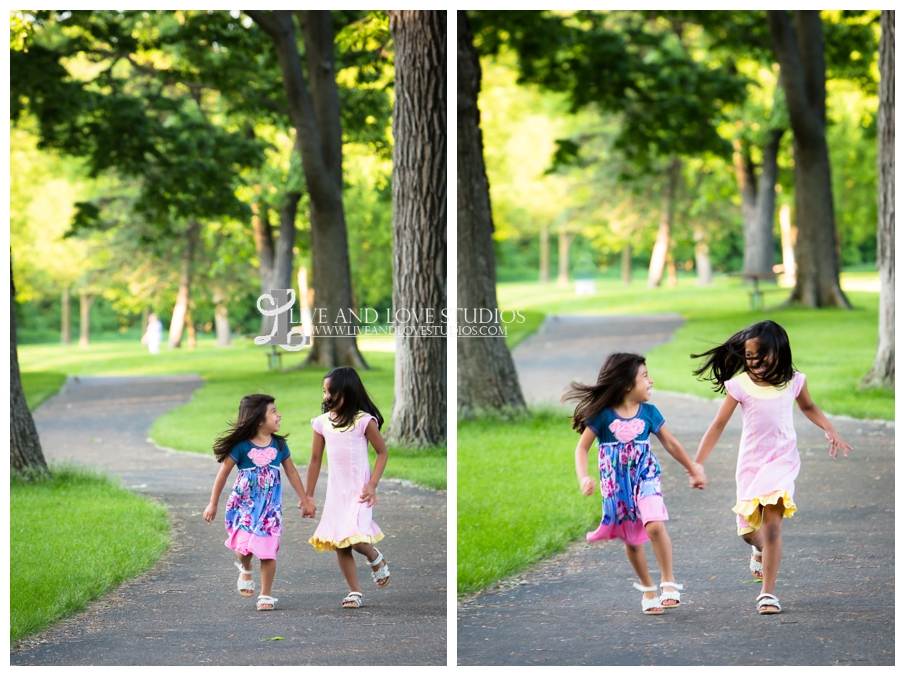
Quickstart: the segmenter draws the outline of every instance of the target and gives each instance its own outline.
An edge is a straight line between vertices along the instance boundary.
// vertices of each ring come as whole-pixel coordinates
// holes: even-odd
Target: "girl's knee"
[[[652,540],[661,538],[666,536],[666,529],[664,523],[659,521],[652,521],[645,524],[645,529],[648,535]]]

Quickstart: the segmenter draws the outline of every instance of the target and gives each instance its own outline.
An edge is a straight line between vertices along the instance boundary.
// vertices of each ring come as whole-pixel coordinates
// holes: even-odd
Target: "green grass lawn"
[[[117,483],[83,469],[52,467],[53,479],[31,482],[13,477],[10,483],[10,641],[14,642],[31,633],[39,631],[55,620],[77,611],[87,603],[152,566],[168,546],[169,528],[165,508],[123,488]]]
[[[785,300],[785,292],[767,294],[767,311],[749,311],[748,289],[736,279],[718,278],[711,288],[696,287],[692,278],[681,278],[677,289],[648,289],[643,279],[627,287],[616,281],[598,281],[596,295],[577,297],[573,288],[562,289],[553,284],[523,283],[499,284],[498,295],[501,309],[520,309],[537,323],[544,314],[640,314],[668,312],[681,313],[686,322],[671,342],[648,352],[648,366],[656,388],[716,398],[708,384],[696,380],[691,372],[696,363],[688,355],[704,351],[752,323],[769,317],[784,326],[789,333],[796,367],[807,375],[812,399],[827,412],[865,418],[894,419],[894,392],[881,390],[859,391],[857,386],[873,362],[877,342],[878,294],[873,290],[876,273],[843,274],[843,285],[855,309],[851,311],[769,307]],[[458,494],[458,594],[477,591],[563,549],[568,542],[581,538],[599,516],[599,501],[585,498],[576,489],[572,452],[577,441],[566,412],[550,408],[533,411],[532,419],[513,422],[497,420],[459,421],[457,434]],[[555,449],[556,458],[543,457],[538,449]]]
[[[267,371],[266,349],[255,345],[251,340],[238,341],[231,346],[218,349],[210,339],[200,341],[195,349],[168,350],[164,347],[159,355],[151,356],[141,344],[114,342],[98,343],[82,349],[73,346],[45,345],[20,346],[19,355],[24,383],[29,383],[49,372],[76,375],[154,375],[184,373],[197,373],[205,379],[205,385],[196,391],[192,401],[161,416],[152,427],[151,436],[159,445],[184,451],[210,453],[213,442],[236,417],[240,400],[246,394],[264,392],[274,396],[282,417],[281,433],[289,434],[289,443],[296,466],[307,464],[312,436],[310,419],[320,414],[322,379],[328,369],[318,368],[281,372]],[[437,489],[446,488],[446,448],[413,450],[389,447],[390,458],[384,476],[399,478]],[[359,339],[359,346],[370,369],[359,371],[363,382],[385,418],[389,417],[393,398],[394,354],[387,350],[393,339],[379,338]],[[283,351],[283,368],[300,363],[302,356]]]

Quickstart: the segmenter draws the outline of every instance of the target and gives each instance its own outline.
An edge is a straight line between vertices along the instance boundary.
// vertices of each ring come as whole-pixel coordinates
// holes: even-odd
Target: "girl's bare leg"
[[[260,561],[261,567],[261,580],[262,588],[261,595],[266,596],[271,596],[272,584],[275,576],[276,566],[276,559],[264,559]]]
[[[351,547],[336,549],[339,567],[351,591],[360,593],[361,589],[359,585],[355,561],[354,560]]]
[[[643,545],[632,545],[626,544],[625,548],[627,556],[638,577],[641,584],[646,587],[656,586],[648,570]],[[658,592],[642,592],[645,599],[652,599],[658,596]],[[651,609],[655,613],[663,612],[663,610]]]
[[[672,568],[672,551],[671,542],[663,522],[656,521],[652,521],[645,524],[645,528],[650,540],[661,571],[661,581],[671,582],[675,581]],[[665,606],[671,606],[678,605],[678,602],[672,599],[668,599],[660,603]]]
[[[244,570],[252,571],[252,554],[243,555],[238,552],[236,552],[238,559]],[[240,574],[240,578],[243,580],[252,580],[254,576],[251,573],[247,574]],[[244,590],[239,592],[243,596],[252,596],[255,592],[248,590]]]
[[[774,593],[775,585],[782,556],[782,538],[781,531],[784,509],[783,501],[781,500],[775,505],[764,505],[763,522],[761,527],[763,543],[763,578],[762,593]],[[779,609],[774,606],[764,606],[765,609]]]
[[[761,530],[757,530],[741,536],[745,542],[755,547],[760,551],[763,552],[763,539]],[[757,563],[763,563],[763,557],[751,553]],[[763,574],[753,573],[754,577],[763,580]],[[763,511],[763,507],[760,507],[761,511]]]

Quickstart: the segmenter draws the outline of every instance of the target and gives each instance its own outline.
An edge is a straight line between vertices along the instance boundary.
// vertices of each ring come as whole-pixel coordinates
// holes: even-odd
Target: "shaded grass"
[[[15,641],[81,609],[85,604],[152,566],[167,548],[169,540],[166,509],[127,490],[103,476],[72,467],[52,466],[53,478],[32,482],[13,476],[10,481],[10,605],[10,641]]]
[[[483,420],[459,421],[457,449],[458,477],[457,592],[461,594],[476,591],[563,549],[566,543],[581,537],[599,519],[600,502],[581,495],[576,488],[573,455],[578,436],[570,428],[567,410],[532,409],[533,417],[517,422]]]
[[[161,416],[152,427],[151,436],[159,445],[180,450],[209,454],[214,441],[236,417],[240,400],[246,394],[262,392],[275,397],[277,406],[283,417],[280,433],[288,434],[294,465],[307,464],[312,436],[310,420],[321,413],[322,380],[328,369],[319,367],[280,372],[266,370],[268,349],[254,345],[250,340],[238,341],[232,346],[218,348],[210,340],[200,340],[195,350],[169,350],[164,347],[159,355],[149,355],[145,347],[132,343],[95,343],[87,348],[53,345],[20,346],[20,364],[33,374],[44,369],[76,375],[157,375],[195,372],[205,378],[205,385],[195,391],[192,401]],[[403,479],[438,489],[446,488],[446,448],[412,450],[389,447],[390,458],[384,476]],[[380,350],[390,341],[380,338],[363,338],[358,342],[370,370],[359,370],[362,381],[381,412],[388,416],[393,402],[394,353]],[[300,363],[304,357],[283,352],[283,367],[288,368]]]
[[[21,372],[21,379],[23,390],[29,409],[33,411],[36,408],[45,400],[59,391],[67,377],[65,373],[53,372]]]
[[[546,312],[535,310],[523,310],[522,314],[525,319],[524,323],[517,323],[507,324],[508,334],[506,338],[506,345],[511,350],[529,336],[538,330],[546,315]]]

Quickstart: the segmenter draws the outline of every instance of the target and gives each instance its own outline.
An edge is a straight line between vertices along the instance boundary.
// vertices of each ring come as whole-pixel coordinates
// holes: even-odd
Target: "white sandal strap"
[[[257,604],[260,605],[264,604],[275,605],[278,600],[277,598],[269,596],[262,595],[257,598]]]
[[[347,599],[351,597],[356,596],[360,598],[362,598],[362,593],[360,592],[350,592],[346,597]]]
[[[668,581],[663,581],[660,583],[660,587],[668,586],[673,588],[677,590],[682,590],[684,589],[683,585]]]
[[[241,575],[242,574],[246,574],[250,575],[254,573],[253,572],[252,570],[245,570],[241,564],[237,561],[235,561],[234,564],[239,570]]]
[[[763,555],[762,551],[758,550],[755,546],[752,545],[752,551],[754,556],[762,557]]]
[[[655,585],[650,587],[646,587],[636,582],[633,583],[633,587],[638,590],[644,592],[654,592],[658,591],[658,587]]]
[[[383,556],[381,552],[375,548],[375,552],[376,550],[378,555],[373,561],[367,561],[368,566],[373,566],[377,565],[383,561]]]

